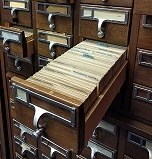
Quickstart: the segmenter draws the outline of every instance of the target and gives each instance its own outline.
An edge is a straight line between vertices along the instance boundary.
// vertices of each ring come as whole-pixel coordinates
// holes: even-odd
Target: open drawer
[[[33,53],[33,48],[34,46],[33,41],[34,41],[33,37],[33,33],[32,29],[27,28],[23,27],[15,26],[9,28],[0,26],[0,38],[3,44],[4,50],[6,52],[9,54],[12,54],[21,57],[30,57]]]
[[[44,86],[37,83],[33,83],[31,79],[39,76],[41,72],[54,62],[51,62],[34,75],[27,80],[23,80],[19,78],[15,77],[11,78],[12,81],[14,97],[14,114],[13,118],[23,124],[27,126],[31,129],[35,130],[32,135],[37,139],[42,135],[58,145],[62,147],[67,149],[72,150],[77,153],[81,152],[88,141],[99,122],[102,118],[112,102],[114,98],[119,91],[122,85],[125,80],[126,70],[126,65],[127,63],[125,59],[113,76],[109,80],[108,84],[103,87],[96,86],[89,94],[85,99],[81,99],[85,97],[83,93],[81,94],[76,93],[85,80],[83,79],[79,86],[78,84],[76,91],[71,91],[69,96],[67,92],[64,88],[65,92],[61,92],[64,87],[60,84],[59,90],[51,90],[51,88],[45,86],[47,82],[43,82]],[[69,87],[73,87],[77,80],[76,78],[70,85]],[[63,58],[66,54],[70,56],[67,51],[65,54],[57,58]],[[49,81],[55,80],[55,76],[50,77]],[[87,88],[84,86],[81,91],[83,92]],[[84,55],[90,58],[92,57],[87,54]],[[70,81],[70,77],[64,82]],[[61,77],[59,81],[60,83],[63,79]],[[73,64],[76,58],[76,56],[73,60]],[[47,76],[42,79],[46,80]],[[76,47],[80,47],[79,43]],[[67,73],[63,76],[67,77]],[[62,69],[65,70],[64,66]],[[74,98],[73,93],[76,97]],[[49,76],[49,72],[47,75]]]

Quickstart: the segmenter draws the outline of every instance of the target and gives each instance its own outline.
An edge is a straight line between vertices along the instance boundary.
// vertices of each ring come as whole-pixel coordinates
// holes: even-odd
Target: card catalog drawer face
[[[152,118],[151,114],[152,110],[152,88],[149,88],[141,85],[135,84],[133,86],[133,97],[131,107],[131,114],[132,114],[141,120],[143,119],[151,123],[152,122]]]
[[[42,56],[48,57],[49,58],[54,59],[59,56],[63,54],[65,52],[72,47],[72,36],[70,35],[61,34],[48,31],[40,30],[38,30],[38,54]]]
[[[37,147],[37,141],[32,138],[32,136],[33,132],[35,131],[29,128],[25,125],[14,119],[12,121],[13,128],[13,132],[15,136],[17,136],[23,140],[26,144],[31,145],[35,147]]]
[[[151,14],[152,6],[152,1],[150,0],[145,0],[143,4],[143,2],[138,0],[134,0],[134,12],[138,14]]]
[[[94,139],[102,144],[103,144],[113,149],[117,150],[118,140],[118,127],[115,125],[111,123],[104,121],[103,119],[98,125],[95,130],[93,134],[93,139]]]
[[[90,4],[106,5],[110,6],[114,6],[127,7],[132,7],[133,3],[133,0],[126,0],[128,1],[123,0],[119,1],[121,0],[81,0],[81,3]]]
[[[74,3],[74,0],[38,0],[41,2],[45,2],[54,3],[65,4],[69,4]]]
[[[1,40],[3,45],[4,51],[17,56],[22,57],[26,57],[31,56],[32,53],[33,55],[33,34],[32,29],[27,29],[23,27],[18,27],[16,26],[8,28],[6,27],[0,27],[0,40]]]
[[[72,9],[70,5],[62,5],[47,3],[43,3],[37,2],[35,3],[36,7],[36,26],[37,28],[62,33],[72,34]]]
[[[40,142],[39,142],[41,150],[41,158],[44,159],[54,158],[59,159],[70,159],[72,158],[72,154],[71,151],[68,150],[61,147],[61,144],[60,146],[54,143],[43,136],[40,138]]]
[[[23,158],[28,158],[28,159],[32,158],[33,159],[37,159],[38,157],[37,152],[37,148],[36,148],[33,146],[27,144],[22,140],[18,137],[16,136],[14,136],[14,144],[15,150],[19,155],[20,153]]]
[[[29,0],[23,0],[25,1],[19,0],[18,1],[12,0],[2,0],[2,6],[3,4],[2,9],[3,9],[2,11],[3,21],[10,22],[8,23],[13,23],[19,25],[30,27],[32,26],[31,19],[32,18],[31,13],[31,1]]]
[[[151,87],[152,85],[152,79],[151,81],[152,77],[152,51],[147,50],[137,49],[137,55],[135,67],[134,78],[134,82],[139,84]]]
[[[5,57],[7,62],[7,69],[13,72],[23,76],[25,77],[29,77],[29,76],[33,75],[34,70],[33,69],[33,65],[31,60],[30,59],[26,59],[18,58],[15,56],[7,54]]]
[[[110,149],[109,149],[106,147],[97,143],[93,140],[90,139],[88,142],[87,148],[86,146],[85,148],[81,154],[81,156],[85,158],[86,159],[90,158],[92,159],[96,158],[94,159],[116,159],[116,151],[114,151]]]
[[[140,25],[139,34],[138,43],[138,47],[142,49],[152,50],[152,46],[151,44],[152,38],[151,34],[152,36],[152,15],[143,15],[142,17],[141,15]]]
[[[128,132],[126,140],[125,151],[125,155],[131,157],[128,159],[132,158],[130,159],[136,159],[137,157],[137,155],[139,159],[151,159],[152,142],[141,136],[140,136],[137,134],[130,132]]]
[[[116,44],[120,45],[125,46],[128,44],[128,38],[130,19],[130,10],[117,8],[113,7],[109,7],[93,6],[90,5],[86,6],[81,6],[81,12],[80,29],[79,27],[80,32],[80,36],[86,38],[93,39],[106,42],[109,43]]]

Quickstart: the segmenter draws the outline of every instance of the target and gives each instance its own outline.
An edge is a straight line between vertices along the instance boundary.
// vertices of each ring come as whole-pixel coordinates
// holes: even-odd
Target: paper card
[[[12,2],[11,0],[10,5],[10,7],[14,8],[18,8],[25,9],[26,8],[26,4],[22,2]]]
[[[49,34],[47,35],[47,39],[48,41],[52,41],[56,43],[57,43],[68,46],[68,41],[66,37],[57,36]]]
[[[59,6],[51,5],[47,7],[46,10],[48,13],[55,13],[66,14],[64,15],[68,14],[68,7],[64,6]]]

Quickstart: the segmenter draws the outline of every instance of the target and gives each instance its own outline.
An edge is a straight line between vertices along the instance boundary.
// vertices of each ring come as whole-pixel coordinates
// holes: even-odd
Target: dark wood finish
[[[30,5],[30,9],[29,9],[30,11],[21,11],[17,10],[17,18],[16,22],[13,22],[13,19],[11,14],[11,10],[9,9],[4,9],[2,6],[2,16],[3,22],[6,22],[11,23],[17,25],[25,26],[28,27],[32,27],[32,16],[31,12],[32,12],[31,9],[31,3]]]
[[[72,36],[73,32],[73,17],[67,17],[55,15],[53,18],[55,26],[55,32],[62,33],[71,34]],[[50,31],[48,20],[48,14],[36,13],[36,28],[45,30],[49,30]]]
[[[150,87],[152,86],[152,67],[149,65],[148,64],[152,64],[152,52],[148,50],[139,50],[141,49],[137,50],[137,54],[135,66],[134,79],[134,83],[137,83],[145,86]],[[139,61],[143,62],[144,63],[139,63]],[[142,56],[141,58],[139,57]],[[145,62],[145,66],[144,64]],[[147,66],[146,64],[147,63]]]
[[[152,39],[152,35],[151,37],[152,33],[152,28],[144,26],[143,25],[143,18],[145,17],[141,16],[140,23],[139,35],[138,42],[138,48],[150,50],[152,50],[152,44],[151,46]],[[149,21],[150,25],[152,25],[152,16],[149,16],[150,23]]]
[[[41,2],[45,2],[54,3],[65,4],[69,4],[74,3],[75,0],[38,0]]]
[[[117,24],[105,22],[104,25],[104,30],[105,36],[103,38],[99,38],[97,34],[98,32],[98,20],[92,20],[80,19],[79,34],[79,35],[85,39],[87,38],[89,39],[93,39],[95,40],[104,42],[114,44],[123,46],[127,46],[128,44],[129,39],[130,23],[131,10],[127,10],[129,11],[129,16],[128,23],[126,24]],[[99,8],[102,6],[97,6],[95,7]],[[126,9],[122,8],[120,9],[124,9],[124,10]],[[93,5],[92,7],[94,7]],[[90,6],[91,8],[91,5]]]
[[[143,2],[138,0],[134,0],[134,13],[139,14],[152,14],[151,10],[152,12],[152,1],[150,0],[145,0],[143,4]]]
[[[49,49],[49,44],[41,42],[38,42],[38,54],[42,56],[47,57],[52,59],[51,52]],[[63,47],[61,46],[57,46],[57,45],[53,47],[55,51],[55,58],[56,58],[61,55],[65,53],[67,50],[68,52],[68,48]]]
[[[32,60],[30,59],[25,59],[19,58],[15,56],[12,56],[11,54],[11,56],[7,54],[5,54],[5,58],[7,63],[5,67],[6,67],[8,71],[11,71],[15,73],[23,76],[24,77],[28,77],[32,75],[33,75],[34,70],[33,69]],[[18,60],[18,63],[21,68],[21,70],[18,70],[16,66],[15,65],[15,60]]]
[[[128,1],[122,0],[104,0],[106,1],[100,0],[82,0],[79,2],[87,4],[93,4],[104,5],[113,6],[128,7],[132,7],[133,3],[133,0],[126,0]]]

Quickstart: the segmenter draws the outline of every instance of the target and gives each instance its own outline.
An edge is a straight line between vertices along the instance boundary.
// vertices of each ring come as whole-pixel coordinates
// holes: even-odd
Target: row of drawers
[[[138,129],[142,127],[146,129],[150,127],[136,121],[125,118],[125,120],[131,123],[125,123],[124,121],[115,119],[115,118],[108,117],[100,122],[95,131],[92,138],[88,142],[82,153],[80,155],[76,155],[71,151],[69,151],[55,144],[51,141],[43,137],[40,138],[38,143],[34,141],[31,136],[32,130],[20,123],[13,119],[14,126],[13,131],[14,129],[14,140],[16,155],[22,157],[20,156],[25,156],[30,159],[31,158],[39,158],[38,157],[45,159],[52,157],[67,159],[77,159],[75,158],[84,159],[92,158],[99,159],[123,159],[121,158],[128,159],[151,159],[151,147],[152,149],[151,140],[151,136],[147,135],[146,130]],[[152,132],[150,128],[149,133]],[[31,144],[34,147],[30,147]],[[136,128],[136,123],[138,124]],[[20,157],[16,157],[17,159]]]

